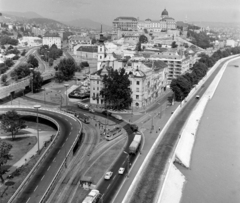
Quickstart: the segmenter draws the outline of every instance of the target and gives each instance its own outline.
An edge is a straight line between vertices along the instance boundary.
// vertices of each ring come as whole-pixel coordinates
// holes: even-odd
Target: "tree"
[[[8,76],[5,74],[3,74],[1,78],[1,81],[4,86],[8,85],[7,84],[7,80]]]
[[[38,60],[34,57],[36,56],[30,55],[29,56],[27,63],[31,64],[33,67],[34,68],[38,67]]]
[[[49,66],[52,66],[54,61],[52,58],[49,58],[48,63],[49,61]]]
[[[26,50],[24,49],[21,54],[21,56],[25,56],[26,52]]]
[[[58,82],[65,81],[72,79],[77,69],[77,66],[74,60],[70,58],[66,59],[65,57],[64,59],[62,59],[56,68],[57,72],[55,74],[56,80],[60,81]]]
[[[36,71],[33,71],[33,90],[34,92],[38,92],[41,88],[42,87],[43,79],[40,72]]]
[[[103,84],[103,88],[100,92],[100,94],[104,100],[106,106],[110,107],[114,109],[120,110],[129,108],[132,102],[132,98],[131,96],[132,92],[130,86],[130,84],[129,75],[126,73],[124,68],[122,68],[118,70],[113,70],[112,67],[109,71],[108,69],[108,74],[103,76],[103,81],[102,79]]]
[[[171,45],[172,48],[177,48],[178,46],[174,40]]]
[[[29,64],[26,64],[18,66],[16,69],[15,68],[13,72],[10,73],[12,74],[10,74],[12,78],[16,80],[19,79],[23,78],[31,74],[29,73],[31,72],[30,69],[31,65]]]
[[[25,122],[26,121],[22,120],[20,115],[14,110],[11,110],[2,115],[1,126],[1,127],[5,132],[9,132],[13,135],[12,136],[13,141],[15,137],[19,130],[24,128],[26,127]]]
[[[135,50],[138,51],[142,51],[141,44],[140,40],[136,45],[136,46]]]
[[[12,59],[6,59],[5,64],[7,67],[11,67],[14,63]]]
[[[139,42],[143,43],[147,43],[148,42],[148,38],[144,35],[140,35],[139,38]]]
[[[8,143],[3,141],[0,138],[0,178],[2,181],[3,184],[4,182],[3,175],[8,171],[2,167],[9,161],[7,160],[11,160],[12,156],[10,153],[11,149],[12,149],[12,145]]]

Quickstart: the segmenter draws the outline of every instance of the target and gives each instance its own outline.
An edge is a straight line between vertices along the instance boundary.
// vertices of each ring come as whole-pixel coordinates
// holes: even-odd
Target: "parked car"
[[[120,174],[124,174],[125,168],[121,167],[120,169],[119,167],[118,173]]]
[[[200,95],[196,95],[196,99],[199,99],[200,97]]]
[[[89,112],[94,113],[96,111],[94,109],[90,108],[89,107]]]
[[[113,174],[113,172],[111,171],[107,171],[109,172],[106,172],[104,179],[109,180]]]

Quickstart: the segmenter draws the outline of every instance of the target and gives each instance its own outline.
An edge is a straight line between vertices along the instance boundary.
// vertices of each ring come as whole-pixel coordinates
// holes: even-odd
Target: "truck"
[[[98,190],[92,189],[94,190],[91,190],[89,194],[87,196],[82,202],[83,203],[95,203],[99,200],[100,196],[100,192]]]
[[[140,133],[136,133],[133,140],[130,145],[129,148],[129,154],[133,154],[133,155],[137,154],[137,153],[139,149],[141,144],[142,136]]]

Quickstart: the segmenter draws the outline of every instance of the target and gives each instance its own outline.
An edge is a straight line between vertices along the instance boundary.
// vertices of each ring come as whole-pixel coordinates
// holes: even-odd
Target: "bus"
[[[122,129],[120,127],[116,127],[106,133],[105,139],[109,141],[110,140],[114,139],[119,136],[122,135]]]
[[[91,123],[90,122],[89,116],[88,116],[84,114],[77,114],[76,112],[75,117],[76,117],[83,122],[87,124]]]
[[[92,189],[85,199],[81,202],[84,203],[95,203],[99,200],[100,194],[101,193],[97,190],[93,189],[93,191]]]

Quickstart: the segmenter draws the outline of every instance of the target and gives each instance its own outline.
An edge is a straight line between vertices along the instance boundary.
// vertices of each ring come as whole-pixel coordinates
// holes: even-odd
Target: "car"
[[[126,169],[122,167],[120,168],[119,168],[118,172],[119,174],[123,174],[125,170]]]
[[[112,113],[106,110],[105,110],[101,113],[107,116],[111,116],[112,114]]]
[[[196,95],[196,99],[199,99],[200,97],[200,95]]]
[[[119,115],[112,115],[112,117],[116,118],[116,119],[121,121],[122,120],[123,120],[121,116]]]
[[[106,172],[104,179],[109,180],[113,174],[113,172],[111,171],[107,171],[109,172]]]
[[[93,109],[89,108],[89,112],[94,113],[96,111]]]
[[[137,132],[138,130],[138,126],[134,124],[130,125],[130,127],[133,132]]]

